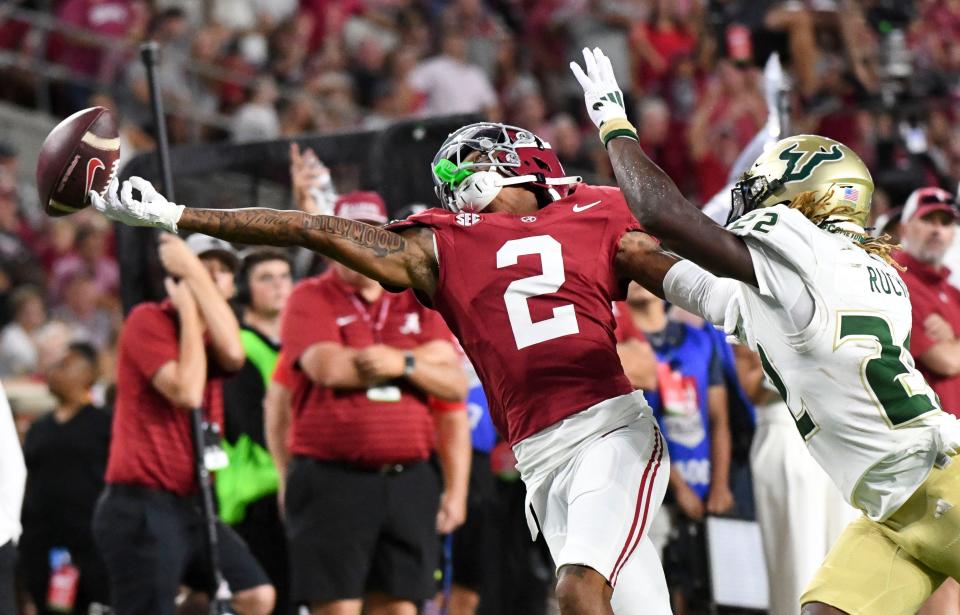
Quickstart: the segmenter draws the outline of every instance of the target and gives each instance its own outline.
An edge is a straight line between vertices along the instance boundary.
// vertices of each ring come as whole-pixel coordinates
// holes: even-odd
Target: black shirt
[[[231,443],[236,443],[241,435],[246,434],[255,443],[265,448],[264,420],[263,403],[266,392],[266,385],[262,374],[248,355],[241,370],[231,377],[225,380],[223,384],[224,416],[224,438]],[[279,352],[279,345],[261,332],[248,325],[243,324],[241,328],[256,335],[265,345],[275,352]]]
[[[28,475],[22,511],[24,538],[42,537],[65,543],[72,537],[79,535],[89,536],[94,506],[103,488],[111,431],[111,418],[108,413],[89,404],[65,423],[58,422],[52,412],[36,420],[28,431],[23,448]]]

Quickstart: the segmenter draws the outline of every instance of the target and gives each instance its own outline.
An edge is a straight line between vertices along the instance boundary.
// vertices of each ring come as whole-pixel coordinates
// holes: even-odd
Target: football
[[[103,195],[116,173],[120,151],[120,141],[116,123],[110,111],[98,106],[79,111],[60,122],[49,134],[44,141],[39,154],[36,175],[40,201],[49,216],[62,216],[76,212],[90,204],[88,194],[92,189]]]

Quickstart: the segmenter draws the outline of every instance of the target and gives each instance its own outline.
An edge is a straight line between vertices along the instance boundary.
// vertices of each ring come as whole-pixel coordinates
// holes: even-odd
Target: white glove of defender
[[[626,120],[627,116],[625,111],[623,94],[616,80],[610,61],[599,48],[589,49],[584,47],[583,54],[586,70],[586,74],[576,62],[570,62],[570,67],[574,75],[584,91],[585,104],[590,118],[598,129],[606,122],[616,119]]]
[[[90,193],[91,202],[95,209],[110,219],[132,226],[159,228],[176,233],[177,225],[185,206],[171,203],[156,190],[149,181],[139,177],[132,177],[128,180],[124,181],[118,198],[118,182],[115,178],[109,187],[105,199],[94,192]],[[133,196],[133,189],[137,189],[141,194],[141,200],[136,200]]]

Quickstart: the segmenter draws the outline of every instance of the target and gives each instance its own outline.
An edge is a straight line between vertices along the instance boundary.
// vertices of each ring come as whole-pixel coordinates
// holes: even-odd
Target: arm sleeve
[[[281,329],[281,342],[284,354],[291,365],[295,365],[310,346],[322,342],[343,343],[330,304],[321,297],[318,289],[300,286],[289,298],[284,311]]]
[[[689,312],[700,315],[713,324],[723,328],[729,332],[736,326],[736,322],[726,323],[731,306],[736,302],[739,282],[731,279],[717,277],[690,261],[681,260],[668,270],[663,283],[664,292],[667,300]]]
[[[179,339],[178,328],[173,315],[164,311],[157,304],[144,304],[133,310],[124,324],[124,331],[121,339],[134,345],[127,354],[137,369],[146,379],[151,379],[162,366],[171,361],[177,361],[179,357]]]

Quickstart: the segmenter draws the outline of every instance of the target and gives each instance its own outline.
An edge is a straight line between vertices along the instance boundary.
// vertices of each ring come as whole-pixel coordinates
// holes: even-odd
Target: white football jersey
[[[744,238],[753,259],[758,287],[740,283],[736,298],[739,310],[728,310],[727,331],[736,326],[737,336],[759,353],[766,376],[785,400],[814,458],[828,473],[850,503],[878,521],[892,514],[925,479],[941,452],[955,446],[958,421],[941,410],[937,396],[916,369],[909,349],[911,310],[909,294],[896,269],[857,246],[847,235],[818,228],[798,211],[783,204],[750,212],[728,226],[728,230]],[[783,304],[785,300],[796,300],[799,282],[805,286],[815,305],[811,322],[797,333]]]

